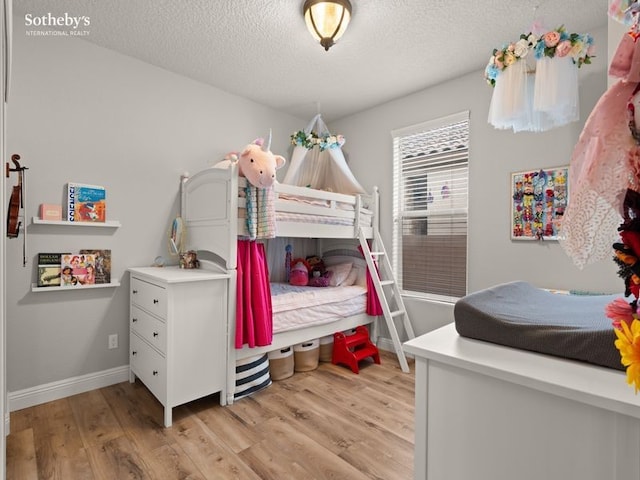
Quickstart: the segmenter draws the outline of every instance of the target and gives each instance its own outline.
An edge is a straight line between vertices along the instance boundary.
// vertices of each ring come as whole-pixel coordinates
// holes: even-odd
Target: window
[[[399,285],[403,292],[427,297],[432,299],[452,302],[466,294],[468,168],[469,146],[469,112],[457,114],[392,132],[394,156],[394,201],[393,263]]]

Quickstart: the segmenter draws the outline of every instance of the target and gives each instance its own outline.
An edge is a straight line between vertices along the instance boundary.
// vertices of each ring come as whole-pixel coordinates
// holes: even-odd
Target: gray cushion
[[[620,354],[614,345],[615,335],[610,319],[605,316],[604,310],[606,305],[622,295],[569,295],[552,293],[522,281],[518,281],[499,285],[467,295],[458,301],[454,307],[455,326],[459,334],[463,336],[507,346],[590,363],[614,369],[625,370],[620,361]]]

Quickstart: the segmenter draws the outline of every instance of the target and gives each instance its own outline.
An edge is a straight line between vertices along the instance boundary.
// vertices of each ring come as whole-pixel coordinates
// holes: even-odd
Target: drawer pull
[[[132,351],[132,356],[135,356],[137,353],[137,351]]]
[[[155,370],[151,373],[155,376],[159,375],[158,374],[158,371],[156,370]]]
[[[138,319],[136,318],[132,318],[132,323],[134,323],[138,321]]]
[[[158,304],[159,302],[159,300],[158,299],[154,299],[153,302],[154,304]]]
[[[158,332],[153,332],[153,337],[157,337],[159,335]]]
[[[133,294],[137,294],[139,292],[137,290],[133,289],[132,292]]]

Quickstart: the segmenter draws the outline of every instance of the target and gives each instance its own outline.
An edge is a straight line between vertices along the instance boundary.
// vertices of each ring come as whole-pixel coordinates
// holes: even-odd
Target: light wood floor
[[[64,480],[182,479],[187,480],[261,479],[294,480],[333,479],[364,480],[369,479],[408,480],[413,477],[414,411],[414,373],[403,374],[393,353],[381,352],[382,365],[363,361],[358,375],[344,367],[323,363],[313,372],[298,373],[228,407],[219,407],[219,397],[214,395],[173,409],[173,427],[162,428],[163,408],[138,380],[133,384],[126,382],[11,413],[10,434],[7,438],[7,480],[57,479]]]

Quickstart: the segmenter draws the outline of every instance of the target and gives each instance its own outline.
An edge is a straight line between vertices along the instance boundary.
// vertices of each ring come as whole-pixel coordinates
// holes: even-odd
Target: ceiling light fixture
[[[349,0],[306,0],[303,7],[305,21],[310,32],[320,43],[326,51],[343,35],[350,21],[352,8]]]

